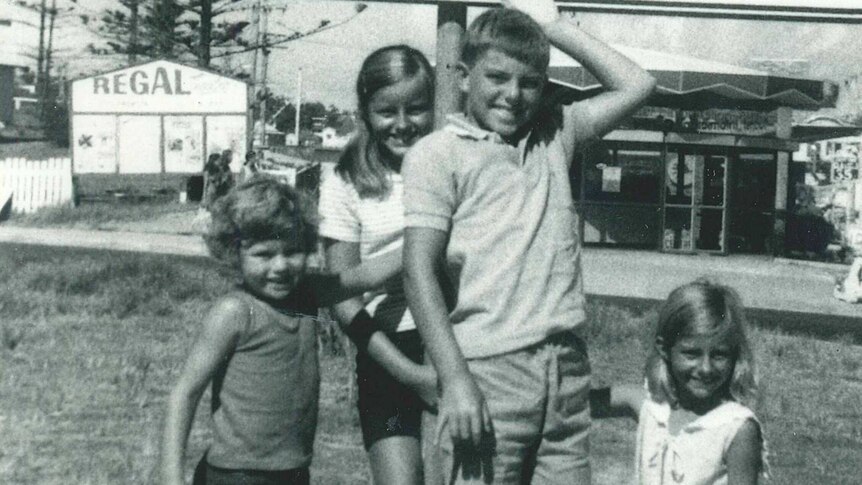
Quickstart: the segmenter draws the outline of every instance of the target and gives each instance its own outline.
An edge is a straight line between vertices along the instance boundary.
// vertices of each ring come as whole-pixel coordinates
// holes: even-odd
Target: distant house
[[[265,146],[282,146],[286,144],[286,133],[279,130],[272,124],[266,124],[266,141]],[[261,122],[256,120],[254,127],[254,139],[256,143],[260,138]]]
[[[43,137],[40,120],[38,99],[35,93],[35,86],[31,84],[25,84],[24,78],[29,69],[20,65],[0,64],[0,138],[14,139],[18,140],[39,138]]]
[[[328,148],[341,149],[348,143],[356,126],[353,116],[349,115],[342,115],[335,123],[325,127],[316,133],[322,140],[321,147]]]
[[[326,148],[342,148],[346,145],[350,138],[350,134],[342,135],[338,135],[338,130],[334,127],[329,126],[323,129],[318,135],[321,137],[322,141],[321,145]]]

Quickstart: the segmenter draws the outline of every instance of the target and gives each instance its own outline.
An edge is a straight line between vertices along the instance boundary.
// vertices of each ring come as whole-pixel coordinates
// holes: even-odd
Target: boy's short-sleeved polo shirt
[[[569,173],[575,149],[595,136],[578,111],[578,104],[556,107],[536,117],[531,132],[515,146],[503,142],[497,134],[485,131],[471,124],[462,116],[451,116],[446,127],[423,138],[408,153],[403,163],[405,219],[406,227],[423,227],[447,232],[449,236],[446,251],[447,275],[453,291],[449,314],[456,338],[466,358],[483,358],[522,349],[537,343],[558,332],[577,328],[585,320],[578,226],[570,185]]]

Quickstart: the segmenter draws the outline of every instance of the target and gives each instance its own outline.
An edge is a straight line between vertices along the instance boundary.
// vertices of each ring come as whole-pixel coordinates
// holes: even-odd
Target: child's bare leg
[[[371,446],[368,452],[373,478],[373,484],[378,485],[422,485],[423,481],[421,446],[418,439],[408,436],[395,436],[379,440]]]

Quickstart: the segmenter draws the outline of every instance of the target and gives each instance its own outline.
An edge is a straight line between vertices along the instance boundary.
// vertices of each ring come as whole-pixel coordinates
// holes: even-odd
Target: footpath
[[[673,288],[702,276],[707,276],[737,289],[742,296],[744,303],[759,320],[783,329],[831,336],[847,334],[856,342],[862,343],[862,304],[848,304],[832,297],[835,276],[846,274],[847,266],[800,262],[776,259],[764,256],[733,255],[727,256],[677,255],[652,252],[588,247],[584,249],[582,262],[585,276],[585,289],[589,298],[619,301],[639,310],[651,308],[666,297]],[[200,235],[157,232],[107,231],[58,228],[28,228],[0,225],[0,242],[26,244],[79,247],[193,256],[206,256],[206,250]]]

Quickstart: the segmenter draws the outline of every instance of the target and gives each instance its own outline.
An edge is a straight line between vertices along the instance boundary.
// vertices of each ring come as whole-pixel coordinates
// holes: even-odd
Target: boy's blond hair
[[[461,61],[471,67],[488,49],[496,49],[520,61],[532,66],[540,72],[545,73],[548,67],[550,58],[550,44],[541,26],[528,15],[518,10],[505,8],[494,8],[486,11],[474,20],[467,29],[461,53]]]

